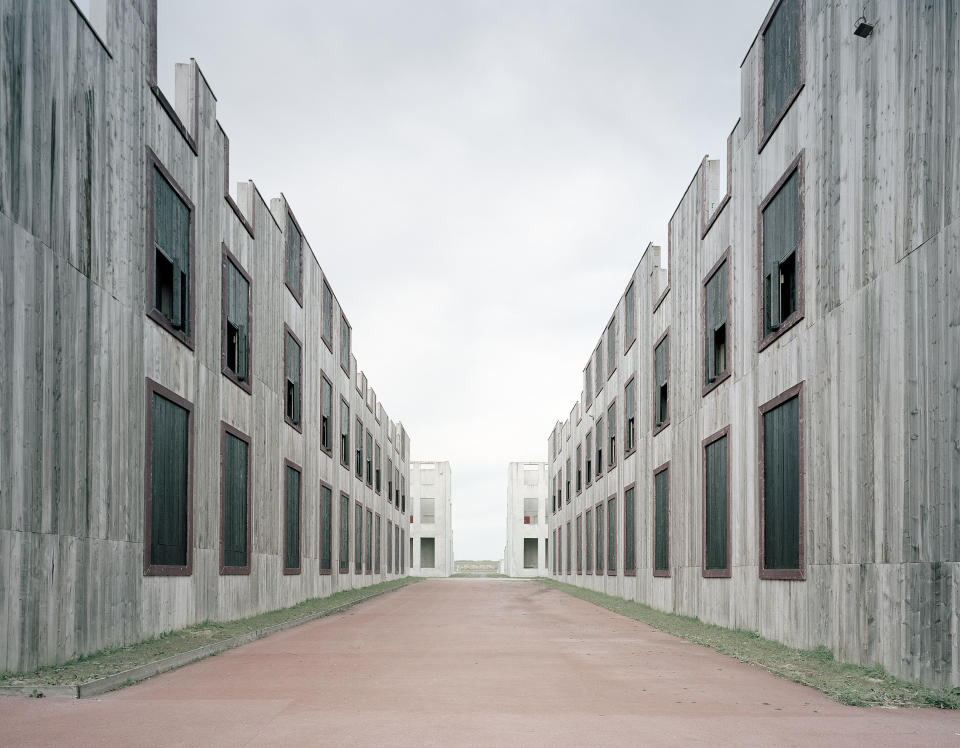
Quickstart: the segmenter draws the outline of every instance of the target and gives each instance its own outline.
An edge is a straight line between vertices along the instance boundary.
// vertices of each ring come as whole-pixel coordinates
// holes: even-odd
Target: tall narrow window
[[[151,154],[153,168],[149,188],[152,193],[152,213],[148,218],[148,251],[147,266],[151,273],[148,284],[147,315],[191,348],[193,347],[192,313],[193,287],[193,232],[192,219],[193,205]]]
[[[387,520],[386,538],[387,544],[386,549],[387,571],[388,575],[393,573],[393,524],[391,520]]]
[[[803,317],[802,292],[800,285],[802,258],[800,242],[802,237],[801,220],[802,156],[797,158],[761,205],[760,231],[761,245],[763,309],[762,332],[760,344],[761,350]]]
[[[759,148],[763,147],[778,125],[803,86],[803,20],[801,16],[802,0],[781,0],[768,17],[761,30],[761,72],[762,88],[760,112],[762,125]]]
[[[595,556],[595,573],[599,575],[603,573],[604,569],[604,538],[605,532],[604,521],[604,506],[602,502],[597,504],[594,510],[596,551]]]
[[[704,394],[729,375],[728,360],[727,310],[728,306],[727,261],[728,252],[722,259],[704,282],[703,298],[704,342],[703,348],[704,354],[703,368],[704,372]]]
[[[596,452],[595,467],[597,479],[603,474],[603,444],[605,437],[603,418],[598,418],[596,424]]]
[[[394,474],[394,504],[396,508],[400,509],[400,486],[399,463],[395,469]]]
[[[221,463],[222,467],[221,484],[221,553],[220,574],[248,574],[250,570],[249,554],[250,550],[249,515],[249,437],[222,422],[221,427]]]
[[[351,328],[346,318],[341,314],[340,345],[340,366],[349,378],[350,375],[351,363]]]
[[[592,388],[592,360],[587,362],[587,366],[584,370],[584,406],[585,410],[588,410],[592,404],[593,399]]]
[[[320,566],[319,570],[322,575],[330,574],[332,570],[332,491],[330,486],[320,483]]]
[[[624,390],[624,456],[625,458],[632,454],[636,448],[636,409],[635,386],[635,378],[632,377],[627,383]]]
[[[373,488],[373,465],[374,461],[373,446],[373,441],[372,434],[368,431],[366,431],[365,454],[366,476],[366,485]]]
[[[250,284],[249,277],[224,246],[222,266],[222,370],[224,374],[248,392],[252,392],[249,382],[249,335],[251,320],[249,288]]]
[[[634,283],[631,282],[626,291],[624,297],[624,318],[625,322],[624,337],[624,351],[629,350],[636,337],[636,309],[634,287]]]
[[[379,443],[375,443],[375,457],[374,461],[375,465],[375,489],[378,494],[382,492],[382,461],[381,448]]]
[[[322,328],[321,337],[328,350],[332,351],[333,331],[333,294],[328,282],[324,278],[322,286]]]
[[[587,486],[590,486],[592,482],[592,461],[593,453],[592,446],[593,448],[592,440],[593,436],[592,431],[588,431],[585,438],[585,481]]]
[[[587,509],[585,513],[585,534],[586,556],[585,560],[586,572],[590,576],[593,572],[593,536],[592,513],[592,509]]]
[[[594,354],[595,393],[598,396],[602,389],[604,381],[603,372],[602,342],[597,345]]]
[[[285,494],[284,517],[284,574],[300,574],[301,558],[300,540],[301,532],[301,472],[299,467],[286,460],[285,467]]]
[[[581,493],[583,485],[582,458],[582,445],[578,443],[576,450],[576,492],[578,495]]]
[[[340,499],[339,524],[339,546],[338,567],[339,573],[344,574],[349,572],[350,527],[350,497],[346,494],[341,492]]]
[[[151,380],[147,380],[147,419],[145,537],[145,575],[161,574],[190,575],[192,568],[192,473],[190,469],[193,437],[193,420],[191,404]]]
[[[302,306],[302,235],[297,224],[292,215],[288,211],[287,216],[285,277],[285,284],[298,303]]]
[[[572,524],[569,520],[566,524],[566,572],[568,575],[572,574]]]
[[[636,575],[636,550],[635,527],[635,483],[625,488],[624,495],[624,574],[628,576]]]
[[[360,575],[363,571],[363,508],[360,502],[356,502],[354,516],[354,573]]]
[[[402,574],[403,569],[402,564],[402,541],[399,524],[394,524],[394,569],[396,574]]]
[[[401,476],[400,482],[401,498],[401,511],[404,512],[406,511],[405,504],[405,476]]]
[[[607,339],[607,375],[608,379],[615,371],[617,367],[618,352],[617,349],[617,334],[616,315],[608,324],[606,333]]]
[[[364,432],[362,420],[358,418],[355,422],[355,471],[356,477],[362,480],[363,476],[364,456],[363,458],[364,438]]]
[[[435,524],[435,508],[436,500],[433,498],[420,498],[420,520],[421,524],[431,525]]]
[[[366,526],[365,549],[365,568],[367,574],[373,574],[373,512],[369,508],[366,512]]]
[[[730,577],[730,570],[728,559],[729,548],[728,539],[728,477],[727,436],[729,428],[725,428],[704,441],[704,492],[703,515],[704,528],[703,541],[703,563],[702,572],[704,577]]]
[[[333,452],[332,427],[332,385],[325,375],[321,374],[320,390],[321,400],[321,449],[331,457]]]
[[[804,533],[802,450],[800,419],[802,404],[802,383],[761,407],[761,504],[760,508],[761,528],[761,578],[803,580],[805,576],[803,531]]]
[[[346,400],[341,398],[340,411],[340,458],[341,464],[349,469],[350,441],[349,431],[350,427],[350,408]]]
[[[393,503],[394,482],[393,477],[394,472],[393,469],[393,462],[391,458],[388,458],[386,471],[387,483],[386,499],[389,504]]]
[[[607,451],[608,469],[613,468],[616,464],[616,438],[617,430],[616,405],[614,401],[608,408],[607,413],[607,438],[608,444]]]
[[[665,463],[654,472],[654,545],[653,572],[654,576],[670,577],[669,562],[669,463]]]
[[[578,514],[576,518],[576,526],[575,530],[576,534],[576,568],[578,576],[583,574],[583,540],[582,536],[583,528],[583,518],[582,514]]]
[[[383,539],[381,520],[381,516],[377,513],[375,520],[375,539],[374,573],[380,574],[381,570],[381,550],[383,542],[382,537]]]
[[[607,505],[607,571],[608,575],[616,575],[616,542],[617,538],[616,531],[616,496],[608,498]]]
[[[655,387],[654,396],[654,428],[653,433],[657,434],[669,424],[670,415],[669,410],[669,341],[668,332],[665,332],[656,345],[654,352],[654,383]]]
[[[300,432],[301,429],[301,347],[299,339],[287,328],[285,335],[284,357],[285,363],[285,421]]]
[[[566,503],[569,503],[571,499],[571,462],[569,458],[566,461],[566,481],[565,486],[566,490],[565,497]]]

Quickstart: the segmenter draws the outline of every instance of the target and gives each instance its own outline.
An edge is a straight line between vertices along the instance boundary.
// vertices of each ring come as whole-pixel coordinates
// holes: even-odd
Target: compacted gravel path
[[[218,745],[408,745],[431,746],[488,745],[773,745],[960,746],[960,717],[956,712],[849,708],[835,703],[816,692],[535,583],[507,580],[454,579],[423,582],[366,602],[344,613],[309,623],[93,700],[0,698],[0,743],[7,745],[116,745],[145,744]]]

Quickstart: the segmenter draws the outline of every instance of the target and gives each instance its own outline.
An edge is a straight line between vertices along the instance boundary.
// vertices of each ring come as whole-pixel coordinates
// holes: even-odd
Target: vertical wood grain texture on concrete
[[[960,208],[960,76],[960,3],[869,3],[876,30],[865,40],[852,33],[861,6],[806,0],[805,87],[758,155],[758,41],[742,63],[742,115],[730,136],[728,170],[705,158],[668,224],[668,259],[649,246],[631,277],[637,290],[638,344],[617,361],[617,370],[597,393],[581,422],[566,420],[555,426],[559,450],[549,469],[552,476],[631,376],[638,379],[638,450],[550,519],[552,531],[603,497],[637,481],[637,577],[573,576],[568,581],[723,625],[749,629],[798,647],[828,646],[840,660],[879,666],[898,676],[939,685],[960,685]],[[803,380],[806,581],[759,580],[758,407]],[[800,152],[805,153],[802,201],[804,319],[758,353],[758,206]],[[702,439],[729,425],[734,436],[729,445],[731,579],[702,577]],[[701,282],[728,247],[730,304],[726,349],[733,376],[702,395]],[[654,578],[651,571],[653,469],[671,460],[670,578]],[[652,344],[670,327],[670,427],[653,436]],[[703,235],[719,196],[727,192],[728,173],[730,198]],[[614,313],[623,329],[623,297]],[[654,313],[649,313],[669,283],[669,291]]]
[[[195,62],[177,65],[174,109],[185,135],[152,90],[154,5],[152,0],[92,0],[96,33],[68,0],[0,0],[0,344],[0,670],[21,670],[134,641],[203,620],[222,620],[250,615],[347,588],[373,584],[391,575],[319,574],[319,506],[321,481],[397,523],[400,513],[320,449],[320,371],[332,381],[334,403],[344,396],[409,483],[409,441],[382,408],[369,409],[356,385],[362,375],[355,364],[348,376],[338,365],[340,307],[334,298],[333,353],[320,341],[322,272],[312,252],[304,251],[302,308],[283,284],[287,205],[284,197],[266,203],[252,182],[238,184],[236,202],[226,197],[228,139],[216,119],[216,100]],[[195,418],[193,572],[188,578],[143,576],[145,393],[148,377],[193,403]],[[195,204],[194,350],[189,349],[145,315],[146,149],[150,148]],[[221,421],[251,436],[251,575],[219,574],[219,444]],[[252,321],[250,395],[221,373],[221,257],[225,245],[251,277]],[[283,575],[283,460],[302,465],[302,574]],[[298,433],[283,420],[283,331],[286,323],[303,342],[303,433]]]

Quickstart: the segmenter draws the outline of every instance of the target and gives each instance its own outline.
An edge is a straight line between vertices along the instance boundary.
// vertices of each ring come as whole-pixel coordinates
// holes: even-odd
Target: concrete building
[[[548,464],[543,462],[511,462],[508,467],[506,539],[502,572],[511,577],[529,577],[546,576],[549,572],[547,536],[548,532],[549,494]]]
[[[425,462],[415,461],[410,464],[410,474],[409,557],[408,561],[410,572],[413,576],[434,577],[446,577],[454,573],[454,563],[452,521],[452,486],[450,462]]]
[[[668,223],[668,251],[648,245],[586,359],[581,396],[549,436],[551,569],[560,579],[724,626],[747,629],[800,648],[828,647],[839,660],[881,667],[899,677],[944,686],[960,686],[960,329],[960,144],[958,6],[954,3],[867,3],[867,29],[858,21],[863,5],[810,0],[776,0],[741,64],[741,115],[727,141],[726,165],[704,157]]]
[[[230,190],[228,137],[216,119],[217,100],[195,60],[176,66],[176,91],[169,97],[156,86],[156,0],[93,0],[90,21],[68,0],[0,0],[4,31],[0,68],[0,142],[4,143],[0,181],[0,508],[0,670],[21,671],[108,647],[116,647],[205,620],[227,621],[405,574],[410,441],[402,425],[390,418],[354,358],[351,325],[297,220],[297,210],[283,195],[267,203],[251,181]]]

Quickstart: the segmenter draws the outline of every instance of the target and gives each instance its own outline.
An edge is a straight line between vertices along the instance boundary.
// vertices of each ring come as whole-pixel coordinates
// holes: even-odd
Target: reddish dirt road
[[[123,744],[242,745],[317,744],[453,746],[466,745],[777,745],[960,746],[960,715],[934,710],[868,710],[840,706],[815,692],[553,590],[525,582],[490,580],[438,580],[412,585],[332,617],[292,629],[117,692],[89,700],[0,698],[0,743],[7,745],[118,745]]]

